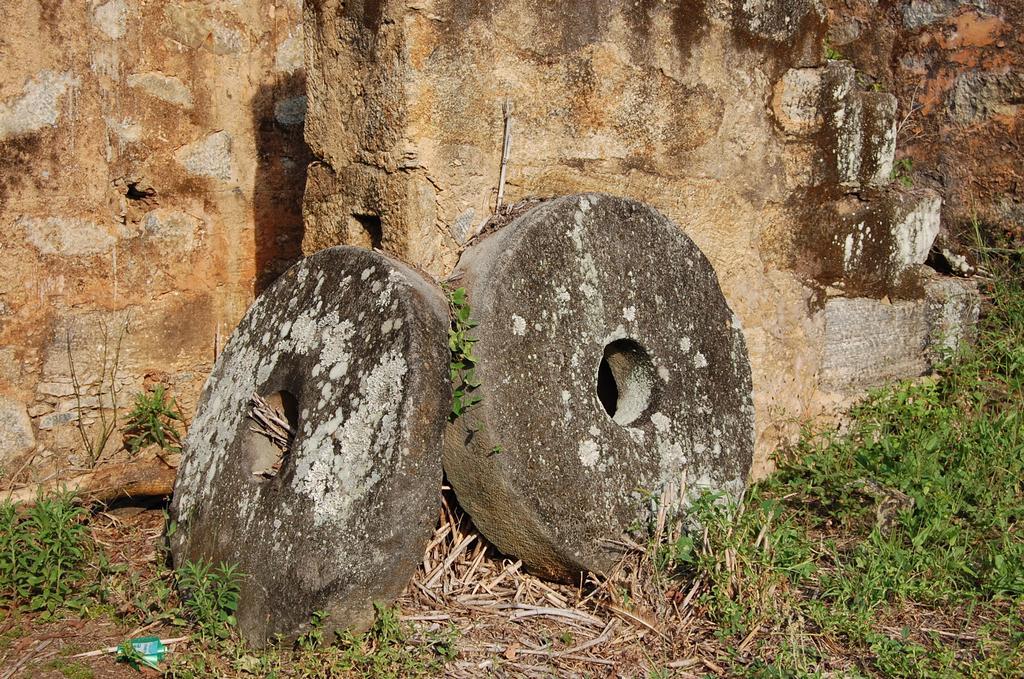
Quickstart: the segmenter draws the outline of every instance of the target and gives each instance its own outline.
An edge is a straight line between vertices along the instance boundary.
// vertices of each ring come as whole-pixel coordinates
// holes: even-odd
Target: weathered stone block
[[[853,188],[859,185],[862,159],[861,154],[863,143],[863,101],[858,95],[855,68],[847,61],[830,61],[823,71],[823,106],[826,110],[826,121],[825,128],[827,142],[824,149],[826,156],[834,159],[835,178],[825,175],[826,183],[834,182],[846,188]]]
[[[776,83],[772,103],[774,116],[786,134],[807,137],[819,135],[813,142],[821,146],[818,165],[814,173],[814,184],[830,186],[834,185],[846,190],[880,186],[890,183],[895,149],[897,100],[893,95],[885,92],[862,91],[858,83],[856,69],[847,61],[831,61],[823,67],[791,69]]]
[[[800,68],[788,70],[775,87],[773,97],[773,111],[776,119],[787,133],[802,135],[812,134],[820,130],[824,121],[824,114],[822,105],[823,75],[824,68]]]
[[[834,297],[827,301],[823,312],[825,330],[821,380],[826,389],[852,394],[896,380],[921,375],[928,371],[936,359],[973,337],[973,329],[978,317],[979,297],[976,286],[972,282],[931,274],[926,279],[923,298],[891,301],[884,299]]]
[[[977,286],[973,281],[934,275],[929,277],[924,286],[927,303],[926,311],[929,328],[929,360],[934,361],[942,358],[957,350],[963,344],[973,342],[977,335],[977,324],[980,312],[980,294]]]
[[[253,304],[219,357],[185,441],[171,512],[179,526],[170,543],[176,563],[199,559],[237,564],[244,577],[237,617],[240,633],[257,644],[279,633],[291,637],[301,632],[314,611],[327,611],[326,629],[361,628],[373,621],[373,602],[391,602],[407,584],[436,525],[441,477],[441,440],[450,402],[447,304],[437,288],[408,267],[373,252],[350,247],[324,250],[292,267]],[[256,428],[249,399],[257,393],[281,411],[293,431],[284,453]]]
[[[855,197],[850,196],[814,209],[820,220],[813,224],[808,236],[814,243],[818,280],[827,285],[842,285],[849,293],[870,294],[880,298],[905,285],[907,272],[925,262],[940,227],[941,199],[936,192],[925,189],[908,190],[891,187],[885,190],[865,191]]]
[[[942,21],[964,6],[972,6],[982,10],[987,10],[989,6],[988,0],[910,0],[901,4],[900,10],[904,25],[907,29],[916,30],[924,26]]]
[[[870,187],[883,186],[891,182],[896,140],[896,125],[897,101],[895,96],[889,93],[868,91],[859,94],[862,104],[863,118],[863,130],[861,152],[861,164],[859,180],[861,185]]]
[[[970,124],[979,122],[985,118],[1000,115],[1011,118],[1019,112],[1024,101],[1024,71],[989,72],[977,71],[963,73],[958,76],[949,96],[948,106],[956,123]]]
[[[550,577],[577,582],[581,572],[607,572],[621,555],[611,544],[648,508],[644,490],[677,507],[680,484],[692,495],[704,489],[723,490],[736,497],[744,487],[754,449],[750,370],[742,330],[720,291],[716,275],[700,250],[667,219],[644,204],[599,194],[586,194],[547,201],[466,250],[455,272],[459,284],[466,287],[477,326],[474,351],[482,401],[448,427],[445,446],[445,469],[460,501],[484,535],[504,552],[522,559],[529,568]]]

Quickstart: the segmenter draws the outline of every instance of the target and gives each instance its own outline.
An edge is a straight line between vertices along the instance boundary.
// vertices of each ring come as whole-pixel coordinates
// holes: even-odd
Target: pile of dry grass
[[[450,489],[445,487],[440,523],[412,583],[399,601],[404,619],[426,625],[433,632],[450,625],[459,630],[458,658],[445,669],[450,676],[475,677],[490,671],[521,676],[635,676],[649,670],[674,670],[673,677],[688,669],[724,673],[714,658],[718,650],[704,642],[710,638],[708,626],[693,610],[702,582],[681,583],[669,580],[654,567],[652,550],[634,543],[621,543],[625,556],[606,579],[592,576],[576,585],[549,583],[525,571],[522,564],[499,553],[474,527],[470,518],[458,506]],[[683,527],[669,524],[663,511],[659,516],[653,544],[679,534]]]

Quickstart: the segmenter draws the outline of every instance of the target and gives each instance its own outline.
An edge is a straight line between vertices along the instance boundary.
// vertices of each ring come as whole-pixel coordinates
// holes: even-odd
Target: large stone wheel
[[[251,306],[218,359],[205,388],[186,440],[170,513],[178,525],[170,540],[175,565],[198,560],[236,564],[243,577],[237,618],[240,632],[249,642],[260,643],[274,635],[295,636],[315,611],[327,611],[326,629],[361,628],[373,621],[373,602],[394,600],[408,582],[436,525],[441,477],[441,442],[451,397],[446,346],[447,305],[438,288],[407,267],[378,253],[341,246],[316,253],[289,270]],[[255,393],[280,410],[296,431],[285,453],[255,427],[249,398]]]
[[[502,551],[522,559],[533,571],[556,579],[577,580],[584,571],[604,573],[619,559],[622,534],[648,511],[652,494],[677,507],[704,488],[739,495],[745,484],[754,451],[750,366],[740,324],[727,305],[710,263],[688,237],[653,208],[628,200],[590,193],[545,202],[470,248],[462,256],[454,277],[465,286],[475,321],[478,391],[483,400],[449,426],[445,444],[445,469],[459,500],[484,535]]]

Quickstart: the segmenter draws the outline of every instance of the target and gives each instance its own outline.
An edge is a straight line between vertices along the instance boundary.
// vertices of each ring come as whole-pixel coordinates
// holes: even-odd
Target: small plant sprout
[[[158,385],[151,391],[137,395],[134,407],[129,413],[127,425],[125,429],[125,443],[133,455],[146,446],[155,445],[168,452],[180,452],[181,434],[178,430],[176,423],[182,422],[183,418],[173,398],[168,396],[163,385]]]
[[[840,52],[830,45],[827,39],[823,42],[824,53],[826,60],[835,61],[844,60],[844,56]]]
[[[913,180],[912,176],[913,170],[913,160],[910,158],[902,158],[894,162],[891,178],[893,181],[897,181],[906,188],[913,187]]]

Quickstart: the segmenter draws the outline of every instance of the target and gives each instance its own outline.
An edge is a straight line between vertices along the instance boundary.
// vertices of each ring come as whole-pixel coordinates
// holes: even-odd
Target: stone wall
[[[950,236],[974,237],[973,226],[976,221],[982,229],[1016,247],[1024,246],[1024,32],[1024,4],[1016,0],[915,0],[892,2],[873,0],[829,0],[829,41],[836,51],[856,64],[868,86],[894,93],[900,103],[898,158],[911,160],[914,183],[938,189],[944,196],[943,224]]]
[[[730,303],[743,320],[754,369],[761,472],[773,445],[791,438],[802,422],[876,382],[926,368],[925,346],[954,335],[956,321],[976,314],[962,286],[933,278],[920,267],[942,216],[949,227],[976,213],[1008,233],[1021,234],[1020,142],[1021,16],[1013,0],[835,0],[827,10],[811,0],[590,2],[310,1],[303,12],[300,1],[9,0],[0,14],[0,227],[0,467],[26,478],[85,463],[78,416],[93,439],[114,383],[121,412],[145,383],[166,383],[189,415],[214,356],[255,294],[301,254],[340,242],[380,247],[440,277],[451,270],[463,245],[493,210],[503,135],[502,105],[512,104],[513,137],[506,200],[586,190],[607,191],[650,202],[677,221],[712,259]],[[862,372],[894,337],[902,337],[888,371]],[[912,188],[890,180],[893,159],[914,157]],[[844,346],[863,349],[845,363]]]
[[[146,380],[164,382],[189,413],[215,353],[261,286],[298,257],[302,231],[299,207],[309,153],[301,137],[305,103],[300,2],[137,0],[8,0],[0,5],[0,218],[0,469],[45,477],[56,466],[85,464],[78,422],[81,414],[89,439],[98,438],[100,405],[110,408],[113,385],[121,419]],[[113,455],[120,441],[116,433],[105,453]]]

